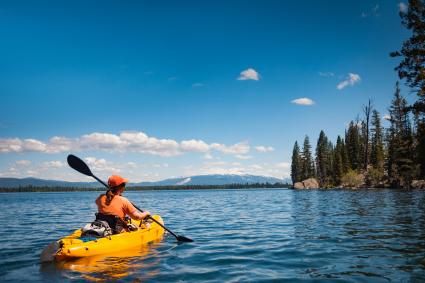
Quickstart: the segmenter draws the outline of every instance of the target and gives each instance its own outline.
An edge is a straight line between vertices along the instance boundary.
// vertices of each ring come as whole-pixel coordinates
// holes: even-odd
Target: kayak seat
[[[100,212],[96,213],[95,212],[96,220],[94,221],[103,221],[107,223],[112,230],[113,234],[118,234],[122,232],[123,230],[127,229],[127,223],[124,221],[119,217],[115,215],[99,213]]]

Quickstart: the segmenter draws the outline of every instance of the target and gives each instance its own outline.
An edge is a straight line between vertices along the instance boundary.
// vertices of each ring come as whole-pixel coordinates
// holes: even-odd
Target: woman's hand
[[[142,220],[150,216],[150,212],[149,211],[139,212],[141,211],[136,211],[131,215],[133,219],[134,219]]]
[[[142,219],[144,219],[148,217],[149,215],[150,217],[150,212],[149,211],[145,211],[142,213],[143,217]]]

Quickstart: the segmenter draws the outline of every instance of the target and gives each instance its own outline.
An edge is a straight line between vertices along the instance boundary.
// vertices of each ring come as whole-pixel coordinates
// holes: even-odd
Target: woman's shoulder
[[[114,196],[121,201],[124,202],[129,202],[129,201],[126,197],[119,195]]]

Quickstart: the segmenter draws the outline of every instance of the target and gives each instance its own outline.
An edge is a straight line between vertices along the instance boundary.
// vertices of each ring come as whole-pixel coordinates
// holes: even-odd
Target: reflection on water
[[[152,261],[146,262],[144,260],[149,253],[153,260],[158,252],[155,248],[157,247],[157,243],[152,244],[147,246],[143,246],[135,250],[128,250],[117,253],[100,255],[61,262],[53,263],[57,269],[62,271],[62,275],[70,279],[80,277],[92,281],[101,281],[124,278],[132,275],[139,270],[150,270],[149,273],[144,274],[144,278],[148,279],[153,277],[159,273],[159,270],[154,267],[160,263],[158,259]]]
[[[73,193],[42,193],[2,194],[0,198],[0,209],[16,216],[12,221],[5,217],[0,219],[0,238],[0,282],[18,282],[22,281],[41,282],[117,281],[133,282],[195,282],[204,281],[223,282],[272,280],[293,282],[307,280],[381,282],[425,282],[425,191],[367,190],[325,190],[297,191],[282,189],[250,190],[128,192],[129,198],[145,209],[160,214],[169,228],[176,232],[194,239],[195,243],[176,244],[174,238],[167,236],[160,242],[132,251],[57,264],[40,265],[38,259],[41,251],[47,244],[64,236],[93,219],[96,208],[94,202],[97,192]]]

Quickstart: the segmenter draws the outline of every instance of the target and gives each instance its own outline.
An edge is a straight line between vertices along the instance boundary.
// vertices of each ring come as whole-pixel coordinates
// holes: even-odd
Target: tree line
[[[305,136],[302,149],[296,140],[293,148],[291,170],[291,176],[293,183],[313,177],[317,179],[321,187],[347,186],[352,187],[362,186],[383,187],[410,188],[413,179],[425,179],[425,5],[423,0],[409,0],[408,11],[400,12],[402,25],[412,32],[411,37],[402,43],[401,51],[392,52],[389,56],[402,58],[401,62],[395,69],[398,73],[400,80],[404,80],[412,92],[416,93],[416,101],[411,105],[401,93],[399,82],[396,83],[392,100],[388,109],[389,115],[385,119],[389,121],[389,128],[382,127],[382,116],[373,106],[370,100],[362,108],[362,118],[358,118],[350,122],[343,136],[338,136],[335,143],[331,142],[323,130],[319,134],[314,157],[312,152],[309,137]]]
[[[132,186],[126,187],[126,191],[135,191],[158,190],[197,190],[220,189],[245,189],[268,188],[289,188],[291,185],[284,183],[247,183],[243,184],[233,183],[235,184],[215,185],[181,185],[159,186]],[[103,187],[95,188],[73,187],[62,187],[40,186],[33,186],[29,186],[13,187],[14,188],[6,187],[0,187],[0,193],[15,192],[68,192],[91,191],[103,191],[106,189]]]

